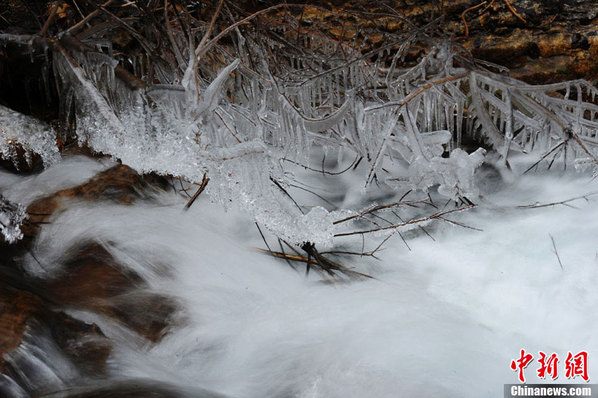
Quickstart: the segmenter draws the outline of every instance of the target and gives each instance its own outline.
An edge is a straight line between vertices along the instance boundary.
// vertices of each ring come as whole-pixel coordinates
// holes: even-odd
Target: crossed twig
[[[489,2],[486,0],[474,6],[468,8],[461,13],[461,18],[465,27],[465,36],[468,37],[469,35],[469,28],[465,18],[465,14],[470,11],[472,11],[485,5]],[[528,22],[519,14],[517,12],[513,7],[509,1],[510,0],[503,0],[513,15],[524,23]],[[491,7],[495,0],[491,0],[490,2],[482,12],[483,13],[490,7]]]

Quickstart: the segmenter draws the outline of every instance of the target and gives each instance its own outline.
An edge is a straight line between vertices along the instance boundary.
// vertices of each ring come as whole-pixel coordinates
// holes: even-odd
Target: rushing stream
[[[540,351],[557,353],[563,359],[567,352],[587,351],[590,356],[590,378],[595,377],[592,355],[598,351],[598,321],[593,315],[598,297],[598,248],[595,241],[598,224],[598,208],[593,196],[556,206],[516,209],[517,205],[557,202],[591,193],[598,188],[591,176],[572,172],[552,171],[526,175],[494,192],[487,190],[483,208],[451,218],[483,232],[444,223],[433,228],[433,240],[424,234],[408,240],[409,250],[399,238],[390,240],[377,261],[371,258],[352,258],[349,265],[375,279],[339,284],[322,283],[314,277],[305,278],[303,267],[295,271],[284,262],[254,251],[264,245],[252,221],[234,210],[226,212],[202,195],[189,211],[182,211],[186,201],[171,193],[162,193],[158,203],[139,202],[131,206],[82,202],[72,206],[44,227],[25,266],[30,274],[46,278],[56,272],[60,257],[81,240],[99,241],[122,265],[142,276],[150,291],[173,297],[181,304],[172,329],[158,344],[151,344],[107,317],[88,311],[66,310],[72,317],[97,324],[115,347],[107,361],[110,385],[119,380],[150,380],[176,396],[213,396],[201,389],[232,397],[334,397],[502,396],[503,383],[517,383],[517,375],[509,367],[522,347],[535,355]],[[26,205],[39,196],[83,182],[110,164],[73,157],[29,178],[0,173],[0,190],[8,198]],[[23,372],[37,375],[32,384],[45,384],[49,392],[60,390],[74,372],[48,340],[38,339],[24,343]],[[527,367],[526,377],[533,382],[539,382],[534,366]]]

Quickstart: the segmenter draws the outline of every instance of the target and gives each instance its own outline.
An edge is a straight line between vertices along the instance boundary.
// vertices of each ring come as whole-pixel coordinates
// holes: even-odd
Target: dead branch
[[[185,206],[183,210],[188,210],[192,205],[198,197],[204,190],[210,180],[204,172],[204,175],[201,183],[198,189]]]
[[[417,207],[422,204],[428,204],[430,203],[424,200],[417,201],[401,202],[401,201],[388,204],[384,205],[375,206],[359,213],[333,222],[333,226],[339,224],[352,220],[356,218],[360,218],[364,216],[384,209],[388,209],[402,206]]]
[[[67,31],[69,33],[74,34],[84,25],[89,21],[95,17],[101,10],[102,8],[107,7],[112,3],[115,1],[113,0],[109,0],[107,1],[101,5],[101,7],[96,9],[89,14],[79,22],[76,24],[70,27]]]
[[[317,251],[314,245],[310,243],[306,243],[301,247],[309,256],[307,257],[301,255],[293,248],[289,245],[297,254],[291,254],[280,252],[258,248],[253,248],[262,253],[266,254],[289,261],[293,261],[305,263],[307,267],[306,272],[313,266],[318,266],[320,271],[326,272],[329,276],[334,277],[339,273],[354,278],[363,278],[374,279],[372,276],[359,272],[351,270],[344,266],[325,257]]]
[[[551,207],[559,205],[564,205],[570,207],[574,207],[568,204],[569,203],[578,200],[583,199],[589,202],[589,197],[598,194],[598,192],[593,192],[588,194],[572,198],[566,200],[548,203],[542,204],[537,203],[517,206],[518,209],[534,209],[546,207]]]
[[[397,229],[405,226],[428,222],[439,219],[446,215],[471,209],[477,207],[476,205],[471,205],[454,209],[436,213],[430,216],[416,219],[399,224],[367,230],[355,231],[335,234],[334,237],[339,237],[357,235],[363,235],[376,232]]]

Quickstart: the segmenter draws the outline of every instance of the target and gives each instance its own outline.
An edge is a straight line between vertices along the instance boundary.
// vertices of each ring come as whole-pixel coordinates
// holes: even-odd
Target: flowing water
[[[377,261],[371,258],[351,259],[348,265],[376,279],[340,284],[323,283],[251,248],[264,246],[254,225],[245,215],[210,204],[207,196],[201,196],[188,212],[181,210],[187,201],[172,194],[162,194],[158,204],[138,203],[132,206],[81,203],[71,207],[44,227],[25,266],[34,275],[47,276],[57,272],[58,259],[73,245],[87,239],[101,242],[120,263],[142,275],[152,291],[175,297],[183,305],[175,326],[160,343],[153,346],[106,317],[89,312],[71,310],[69,315],[98,324],[115,346],[108,363],[110,380],[150,380],[164,386],[176,386],[180,395],[209,396],[201,388],[232,397],[415,397],[423,396],[501,397],[503,384],[518,382],[510,366],[522,347],[535,355],[540,351],[557,353],[563,361],[567,352],[587,351],[590,356],[590,377],[594,378],[593,356],[598,350],[598,320],[593,314],[598,298],[598,249],[595,238],[598,227],[598,207],[593,196],[562,205],[516,210],[517,205],[560,201],[597,191],[598,183],[585,174],[555,171],[526,175],[494,191],[488,189],[481,208],[452,218],[482,232],[445,223],[433,229],[434,240],[424,234],[409,239],[409,250],[399,238],[390,240]],[[26,204],[41,195],[81,183],[110,164],[73,157],[33,177],[20,177],[0,173],[0,189],[7,198]],[[58,389],[70,371],[51,344],[36,340],[27,347],[34,351],[22,370],[47,364],[42,376]],[[526,368],[526,378],[538,382],[534,365]]]

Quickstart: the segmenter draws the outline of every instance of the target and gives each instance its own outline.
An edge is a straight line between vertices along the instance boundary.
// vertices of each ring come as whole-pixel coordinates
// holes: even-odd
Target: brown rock
[[[148,292],[135,292],[128,294],[116,297],[106,302],[100,309],[102,313],[122,323],[126,326],[153,343],[159,342],[167,333],[169,328],[173,325],[174,315],[179,311],[179,305],[174,299],[170,297]]]
[[[31,292],[8,286],[0,285],[0,373],[4,373],[8,364],[5,359],[5,355],[16,349],[23,341],[26,330],[35,335],[41,331],[43,325],[49,329],[54,340],[67,356],[72,359],[81,371],[90,374],[103,374],[105,370],[106,360],[111,351],[112,347],[109,341],[95,324],[89,324],[73,318],[64,313],[51,310],[41,297]]]
[[[355,46],[365,53],[387,43],[378,36],[381,32],[401,33],[407,28],[426,25],[443,14],[443,19],[437,21],[439,30],[447,33],[446,37],[464,45],[477,58],[496,63],[515,71],[513,76],[531,83],[541,83],[583,78],[595,82],[598,78],[598,10],[595,3],[580,0],[552,1],[523,0],[510,3],[515,13],[502,1],[486,2],[492,5],[470,9],[482,3],[476,0],[434,1],[398,1],[374,3],[360,0],[313,2],[314,7],[309,8],[298,16],[301,22],[319,28],[337,38],[343,38],[343,31],[351,32],[351,38],[355,40]],[[467,9],[464,17],[469,30],[469,37],[464,36],[466,31],[462,16]],[[315,5],[329,8],[330,11],[323,10]]]
[[[178,305],[172,298],[149,292],[139,290],[145,288],[145,283],[136,273],[129,271],[119,265],[112,255],[102,246],[96,243],[88,243],[74,250],[66,261],[60,274],[51,280],[40,282],[47,294],[60,305],[69,307],[82,308],[100,313],[117,321],[152,342],[158,342],[166,333],[173,320],[173,316],[178,310]]]
[[[41,300],[36,296],[28,292],[19,290],[6,286],[0,285],[0,372],[4,371],[5,362],[4,355],[18,347],[22,340],[28,324],[39,312],[41,304]]]
[[[490,34],[479,37],[469,38],[463,42],[463,46],[471,51],[474,57],[497,63],[503,65],[507,60],[511,65],[523,63],[520,59],[538,52],[536,44],[531,32],[527,30],[518,29],[514,29],[504,36],[499,36]]]
[[[96,243],[84,244],[75,250],[71,256],[67,259],[59,276],[51,280],[43,282],[49,296],[53,297],[57,302],[72,305],[82,305],[93,306],[96,299],[107,299],[122,294],[131,290],[142,282],[139,276],[129,271],[124,270],[104,247]]]
[[[102,200],[109,200],[121,204],[129,205],[136,199],[143,198],[147,198],[146,192],[149,187],[148,181],[131,168],[125,165],[117,165],[99,174],[87,182],[77,187],[60,191],[55,194],[64,197],[74,197],[91,201]]]
[[[97,325],[85,323],[70,316],[63,312],[53,312],[46,318],[49,318],[47,324],[49,327],[53,338],[57,344],[68,357],[77,365],[77,369],[83,373],[89,375],[93,375],[104,374],[106,369],[106,361],[112,350],[112,345],[108,339]]]
[[[33,239],[39,232],[43,224],[49,222],[50,218],[55,212],[65,208],[68,201],[77,199],[81,200],[96,201],[106,200],[121,204],[128,205],[139,199],[150,199],[152,191],[167,189],[168,184],[165,178],[153,174],[145,175],[140,175],[133,169],[125,165],[118,165],[100,173],[82,185],[62,190],[48,196],[39,199],[30,204],[27,209],[29,220],[23,225],[21,229],[26,238],[22,244],[23,248],[29,248]]]

